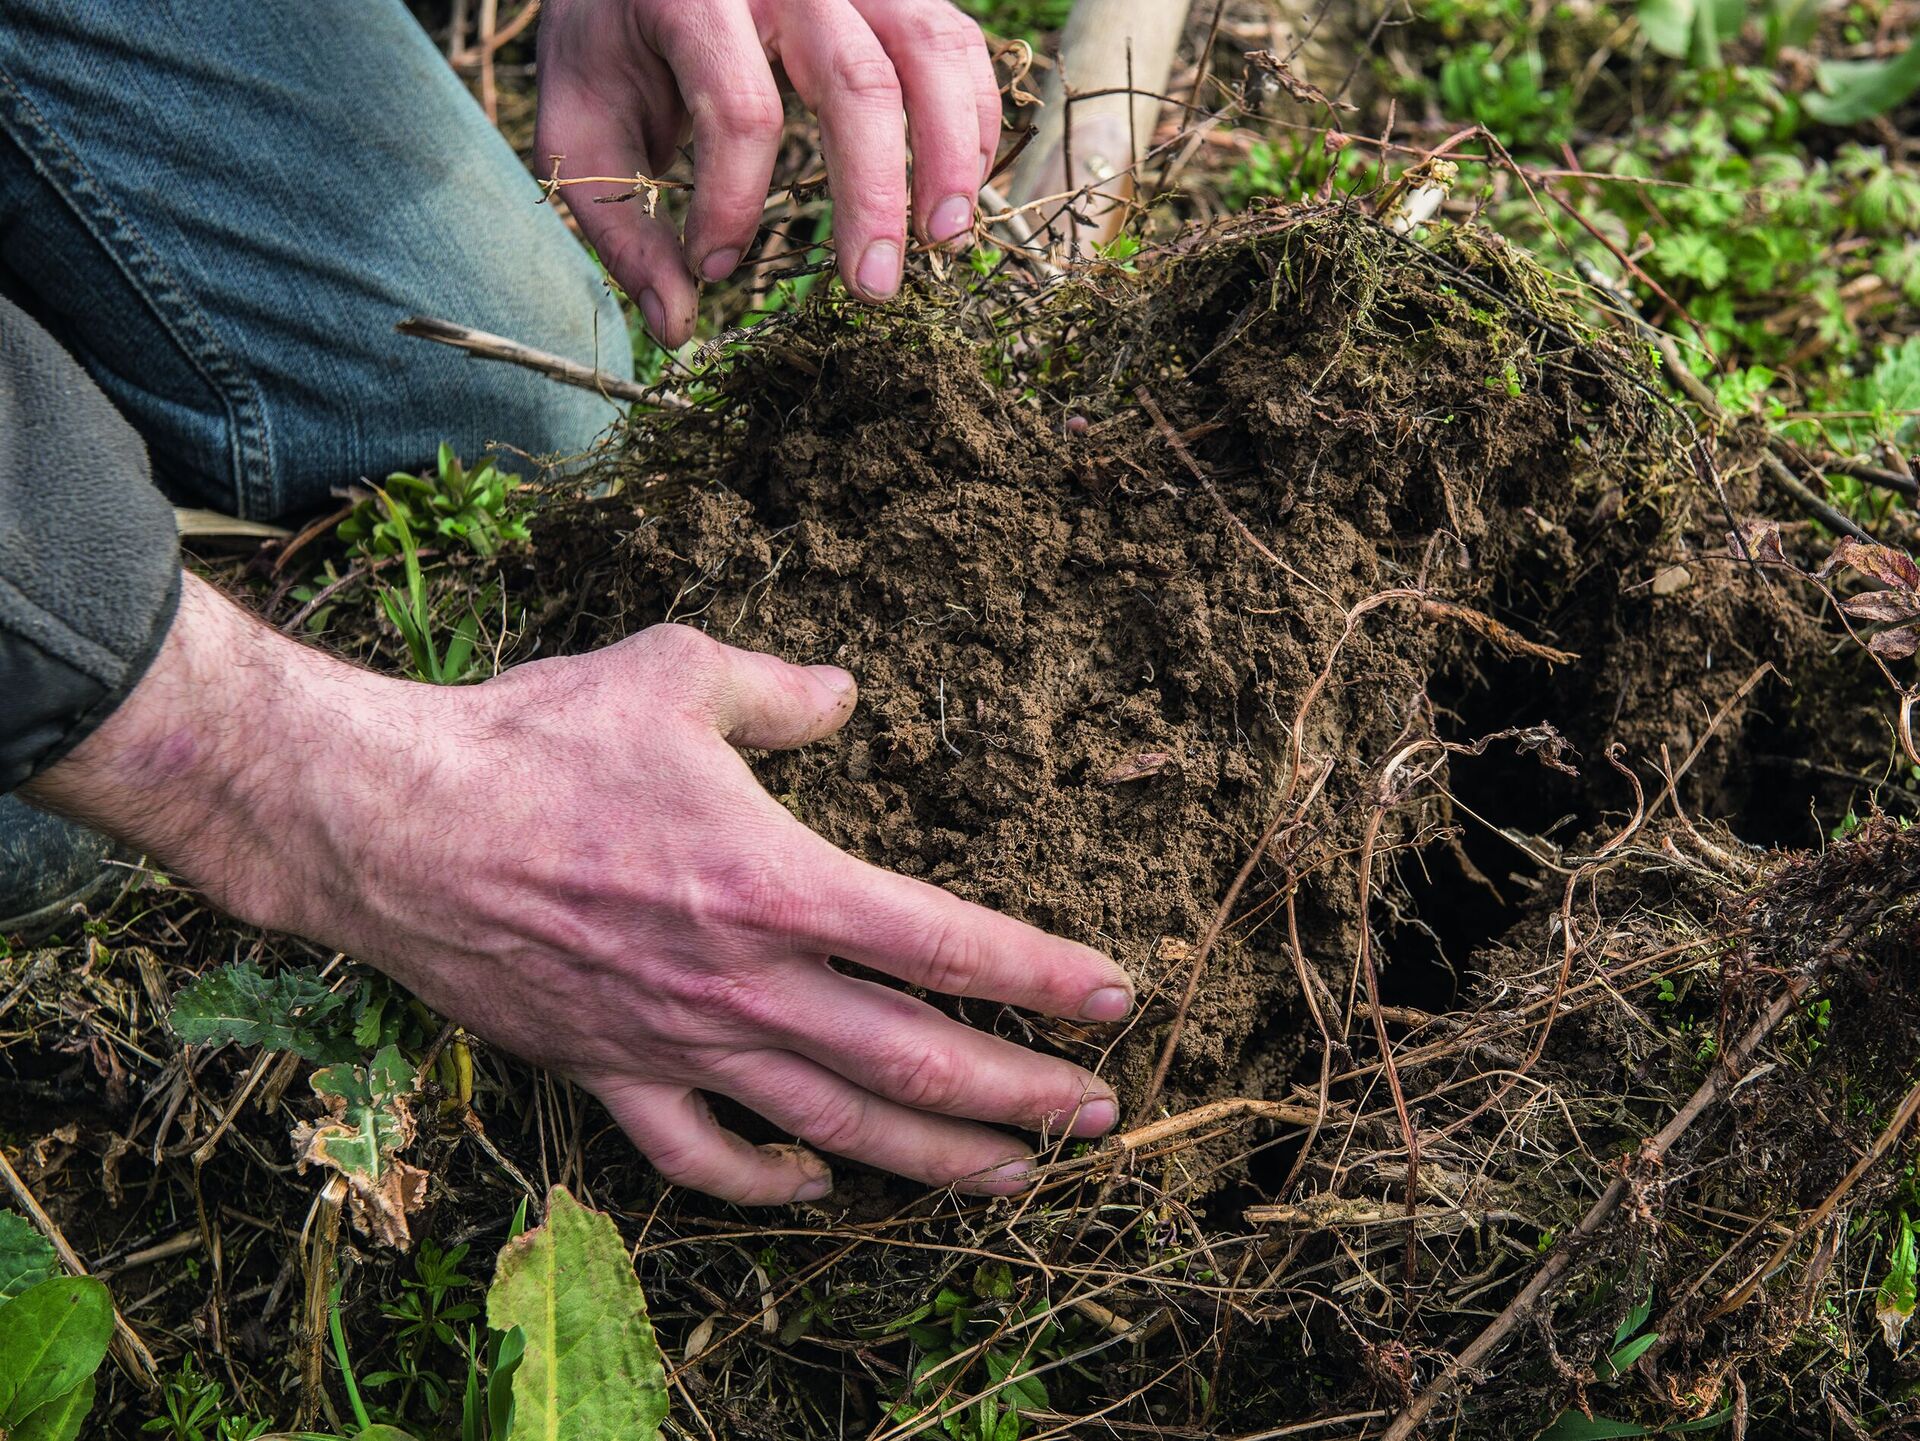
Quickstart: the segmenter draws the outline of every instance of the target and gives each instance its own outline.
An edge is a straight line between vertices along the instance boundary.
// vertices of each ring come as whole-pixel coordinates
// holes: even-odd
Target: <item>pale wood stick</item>
[[[668,408],[686,408],[687,401],[575,361],[490,333],[432,317],[412,316],[395,326],[400,333],[448,345],[483,359],[500,361],[531,369],[561,383],[597,392],[611,399]]]

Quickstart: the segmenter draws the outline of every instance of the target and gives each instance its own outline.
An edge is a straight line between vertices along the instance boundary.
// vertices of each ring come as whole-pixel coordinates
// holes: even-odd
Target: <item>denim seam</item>
[[[28,157],[146,304],[178,349],[218,399],[227,413],[236,512],[242,517],[271,516],[277,508],[268,420],[257,383],[247,377],[217,336],[206,316],[160,259],[146,239],[31,100],[10,71],[0,65],[0,127]]]

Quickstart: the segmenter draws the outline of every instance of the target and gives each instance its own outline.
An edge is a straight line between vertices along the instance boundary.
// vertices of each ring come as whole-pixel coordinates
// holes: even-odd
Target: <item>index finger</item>
[[[695,189],[683,234],[688,267],[707,281],[719,281],[731,273],[756,237],[784,126],[784,107],[753,18],[746,6],[733,0],[728,3],[674,4],[660,7],[650,38],[672,72],[693,126]]]
[[[784,8],[775,42],[785,69],[801,99],[818,115],[834,206],[834,229],[841,276],[865,300],[885,300],[900,287],[905,248],[907,209],[905,113],[900,82],[893,62],[866,21],[847,0],[796,0]]]
[[[945,994],[1006,1002],[1048,1014],[1098,1022],[1120,1021],[1133,1006],[1133,985],[1126,971],[1102,953],[962,899],[938,887],[871,866],[819,841],[824,852],[817,871],[825,880],[822,894],[809,910],[809,931],[792,938],[801,950],[832,955]]]

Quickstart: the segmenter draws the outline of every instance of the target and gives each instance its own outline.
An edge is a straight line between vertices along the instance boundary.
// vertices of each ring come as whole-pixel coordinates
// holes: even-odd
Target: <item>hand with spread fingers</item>
[[[697,280],[721,280],[735,269],[757,233],[783,127],[782,78],[819,119],[834,210],[834,235],[841,276],[864,299],[885,300],[899,288],[909,229],[907,140],[912,142],[912,230],[928,243],[947,243],[971,229],[977,192],[991,166],[1000,133],[1001,105],[991,60],[979,28],[946,0],[549,0],[539,39],[540,104],[535,152],[563,178],[603,177],[568,189],[574,212],[608,269],[638,304],[654,337],[669,348],[685,343],[693,330]],[[593,204],[632,189],[631,176],[664,174],[690,135],[693,147],[693,193],[683,236],[635,204]]]
[[[973,1029],[904,992],[835,970],[833,957],[933,990],[1094,1021],[1118,1021],[1133,1004],[1128,976],[1107,956],[847,856],[807,829],[757,783],[738,749],[800,747],[837,731],[855,706],[854,678],[834,666],[805,667],[723,645],[688,627],[661,624],[594,654],[529,662],[479,686],[444,688],[375,675],[288,640],[189,577],[178,617],[148,675],[96,733],[32,784],[34,799],[127,838],[241,918],[315,939],[383,968],[451,1019],[590,1088],[667,1179],[746,1204],[820,1198],[833,1184],[824,1162],[806,1148],[751,1145],[717,1125],[703,1097],[728,1095],[810,1146],[927,1182],[1001,1193],[1025,1186],[1032,1143],[999,1128],[1093,1137],[1116,1122],[1112,1091],[1082,1068]]]

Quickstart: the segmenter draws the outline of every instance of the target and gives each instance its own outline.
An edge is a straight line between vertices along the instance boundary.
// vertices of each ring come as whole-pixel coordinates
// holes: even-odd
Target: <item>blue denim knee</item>
[[[441,440],[470,457],[491,441],[546,455],[581,451],[618,413],[602,397],[394,333],[398,320],[422,312],[491,331],[627,376],[632,373],[627,327],[598,270],[399,0],[342,0],[322,6],[235,0],[104,5],[84,0],[10,0],[0,11],[0,284],[66,344],[147,439],[160,480],[196,501],[262,519],[321,504],[340,483],[428,464]]]

